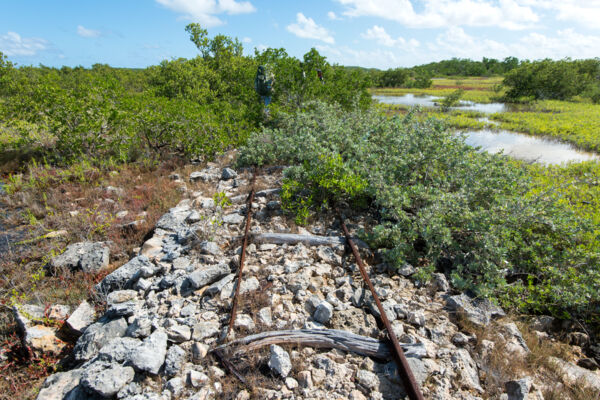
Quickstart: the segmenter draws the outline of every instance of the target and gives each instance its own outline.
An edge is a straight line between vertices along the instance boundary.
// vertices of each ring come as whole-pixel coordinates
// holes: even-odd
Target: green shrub
[[[412,112],[404,117],[388,118],[370,111],[344,112],[340,107],[316,103],[303,112],[282,117],[277,126],[255,134],[241,150],[239,161],[243,165],[284,163],[295,166],[285,171],[284,206],[296,213],[299,221],[305,221],[309,212],[343,201],[367,200],[378,210],[379,222],[365,238],[375,248],[381,249],[390,265],[400,266],[407,262],[419,267],[418,279],[426,279],[435,269],[446,269],[455,287],[470,290],[480,296],[498,298],[504,305],[537,312],[551,312],[558,316],[575,315],[589,318],[599,309],[600,295],[596,289],[600,278],[597,261],[599,248],[593,226],[560,204],[560,196],[548,189],[541,191],[532,183],[527,167],[502,156],[479,153],[465,144],[462,137],[454,135],[436,119],[418,120]]]

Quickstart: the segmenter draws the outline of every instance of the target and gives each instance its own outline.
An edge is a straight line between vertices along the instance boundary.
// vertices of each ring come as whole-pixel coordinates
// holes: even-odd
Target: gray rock
[[[74,311],[69,317],[66,321],[66,327],[69,329],[70,333],[79,336],[83,333],[88,326],[92,324],[95,318],[95,310],[90,304],[85,301],[83,301]]]
[[[96,286],[96,290],[100,293],[108,293],[123,288],[130,287],[138,276],[136,276],[141,269],[145,267],[149,268],[150,270],[154,270],[154,266],[147,257],[142,255],[134,258],[107,276]]]
[[[99,360],[121,363],[125,361],[130,353],[141,344],[141,340],[129,337],[122,337],[120,338],[115,338],[101,348],[97,356]]]
[[[201,372],[194,370],[190,370],[187,377],[187,380],[190,386],[197,388],[201,386],[209,381],[209,377],[205,374]]]
[[[196,362],[198,362],[201,360],[207,355],[208,351],[208,346],[202,343],[198,342],[194,342],[191,348],[193,360]]]
[[[246,314],[238,314],[235,321],[234,326],[236,328],[242,328],[249,331],[254,330],[255,326],[253,319],[248,315]]]
[[[272,315],[270,307],[265,307],[260,309],[257,315],[258,315],[258,321],[262,324],[268,327],[272,326],[273,321],[272,320]]]
[[[220,329],[220,325],[218,322],[210,321],[204,321],[200,322],[194,326],[192,338],[197,341],[210,337],[214,336],[218,333]]]
[[[167,382],[165,386],[166,389],[170,391],[173,396],[177,396],[181,393],[184,388],[184,383],[181,377],[174,377]]]
[[[125,317],[130,316],[135,314],[138,307],[138,301],[126,301],[128,302],[114,304],[109,307],[105,315],[110,318],[114,318],[123,316]]]
[[[350,306],[345,310],[337,311],[331,319],[331,327],[335,329],[345,330],[357,333],[364,336],[376,337],[379,331],[374,316],[366,312],[362,309]]]
[[[219,264],[217,265],[203,267],[193,272],[187,276],[186,282],[188,286],[194,290],[201,288],[205,286],[213,283],[222,277],[232,272],[227,264]]]
[[[133,290],[118,290],[112,292],[107,295],[107,303],[110,305],[127,302],[133,300],[137,298],[137,292]]]
[[[588,370],[580,367],[574,364],[555,357],[549,357],[550,361],[561,371],[566,380],[567,380],[573,384],[582,384],[596,391],[600,391],[600,376],[594,372]]]
[[[184,221],[188,223],[191,224],[198,222],[202,220],[202,216],[200,214],[197,210],[192,210],[188,215]]]
[[[518,380],[509,381],[505,383],[505,389],[508,396],[508,400],[527,400],[528,396],[532,384],[532,380],[530,377],[526,377]]]
[[[144,371],[156,375],[163,364],[164,363],[167,351],[167,335],[163,330],[158,329],[145,339],[142,344],[135,349],[135,351],[131,352],[128,358],[128,362],[138,371]]]
[[[450,286],[447,280],[445,275],[442,273],[434,273],[433,276],[433,284],[436,289],[436,291],[446,292],[450,290]]]
[[[93,363],[85,369],[81,376],[80,384],[85,388],[93,391],[107,398],[114,396],[126,385],[132,381],[135,375],[133,368],[115,363],[98,361]]]
[[[83,369],[74,369],[69,371],[56,373],[48,377],[44,382],[41,389],[38,394],[37,400],[63,400],[69,392],[76,388],[79,384]]]
[[[288,353],[284,349],[277,345],[270,345],[270,358],[268,362],[268,366],[276,373],[283,378],[287,377],[292,368],[291,360]]]
[[[101,348],[115,338],[124,336],[127,329],[127,323],[124,318],[121,318],[110,321],[104,318],[99,321],[91,325],[87,328],[82,336],[80,336],[74,348],[73,352],[74,356],[77,361],[83,361],[88,360],[95,356]]]
[[[251,277],[243,280],[241,286],[240,290],[240,294],[242,294],[258,290],[260,286],[260,284],[257,278],[253,276]]]
[[[165,360],[165,366],[164,371],[167,376],[173,376],[177,374],[180,370],[185,360],[186,353],[182,348],[177,345],[173,345],[168,349]]]
[[[423,311],[421,310],[417,310],[419,311],[410,311],[407,316],[407,321],[412,324],[418,326],[424,326],[425,324],[425,316]]]
[[[236,178],[238,175],[236,171],[230,168],[225,168],[222,170],[221,179],[224,180],[228,180]]]
[[[126,336],[137,338],[144,338],[150,335],[152,327],[151,320],[146,317],[139,317],[134,320],[132,324],[127,327]]]
[[[120,399],[128,399],[131,397],[138,395],[142,393],[142,388],[140,384],[136,382],[130,382],[129,384],[124,386],[117,394],[117,398]]]
[[[180,343],[190,340],[191,336],[191,330],[188,326],[184,325],[175,325],[166,329],[166,334],[167,332],[168,337],[171,342]]]
[[[407,263],[405,264],[399,268],[398,267],[397,273],[405,277],[407,277],[414,274],[416,271],[416,269],[410,264]]]
[[[187,225],[185,221],[190,211],[189,207],[176,207],[172,208],[166,213],[162,215],[156,223],[156,227],[162,229],[173,232],[178,232],[187,229]]]
[[[223,216],[223,223],[228,224],[232,224],[236,225],[241,224],[244,220],[246,218],[238,213],[233,213]]]
[[[235,274],[230,274],[214,283],[206,289],[205,293],[208,295],[213,296],[221,292],[221,291],[225,286],[226,285],[231,282],[235,279]]]
[[[480,385],[479,377],[476,364],[466,349],[457,349],[451,356],[451,362],[454,370],[460,378],[460,383],[464,386],[477,391],[482,394],[484,391]]]
[[[326,301],[322,301],[317,307],[313,315],[313,319],[323,324],[327,323],[333,315],[333,307],[330,303]]]
[[[63,268],[68,268],[72,270],[81,270],[87,273],[94,273],[108,266],[109,262],[109,248],[104,242],[81,242],[69,245],[64,252],[50,261],[50,267],[54,269]]]
[[[198,250],[203,254],[216,255],[220,255],[222,252],[220,248],[217,243],[208,241],[204,241],[199,244],[199,246]]]
[[[459,294],[461,295],[447,296],[446,299],[448,309],[462,314],[472,323],[478,326],[483,327],[487,326],[491,320],[502,317],[506,315],[503,310],[486,299],[472,299],[465,294]]]
[[[376,389],[379,385],[380,382],[379,379],[375,373],[363,369],[359,369],[356,375],[356,379],[358,383],[367,388],[371,390]]]

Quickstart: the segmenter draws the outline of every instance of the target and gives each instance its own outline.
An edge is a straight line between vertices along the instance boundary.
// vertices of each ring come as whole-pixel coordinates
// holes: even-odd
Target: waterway
[[[600,159],[597,154],[581,151],[568,144],[554,140],[503,130],[483,129],[485,130],[473,130],[462,132],[465,136],[465,143],[491,153],[501,153],[521,160],[546,164],[563,164],[569,162],[579,162]],[[437,103],[441,98],[427,95],[421,96],[410,94],[400,96],[388,96],[376,95],[372,97],[383,104],[393,104],[411,106],[419,106],[433,108],[437,107]],[[490,103],[486,104],[464,101],[460,105],[451,109],[480,112],[487,114],[500,113],[509,111],[510,107],[502,103]],[[477,119],[491,126],[499,124],[485,116]]]

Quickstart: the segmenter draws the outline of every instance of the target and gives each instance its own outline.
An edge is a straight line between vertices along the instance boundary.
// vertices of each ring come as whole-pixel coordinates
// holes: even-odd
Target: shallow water
[[[480,131],[470,131],[464,132],[465,136],[465,142],[474,147],[481,147],[481,149],[490,153],[497,153],[501,152],[514,158],[526,161],[533,161],[545,164],[561,164],[569,162],[579,162],[599,159],[598,155],[591,153],[578,150],[568,144],[542,138],[506,131],[478,130]]]
[[[372,98],[384,104],[397,104],[409,106],[437,107],[436,102],[440,101],[443,98],[427,95],[421,95],[407,94],[402,96],[396,96],[374,95]],[[486,113],[493,113],[504,112],[508,110],[508,107],[502,103],[490,103],[486,104],[469,101],[461,101],[459,106],[450,108],[453,109]]]

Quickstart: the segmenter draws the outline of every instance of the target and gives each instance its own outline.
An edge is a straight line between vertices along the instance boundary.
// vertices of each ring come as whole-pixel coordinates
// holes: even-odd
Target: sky
[[[198,53],[185,31],[185,25],[195,21],[208,30],[210,36],[221,34],[239,38],[247,55],[268,47],[285,48],[289,54],[299,58],[314,47],[332,63],[383,69],[412,66],[454,57],[480,60],[484,57],[500,59],[510,56],[531,60],[546,58],[558,59],[569,57],[574,59],[600,57],[600,0],[262,0],[0,0],[0,51],[16,65],[79,66],[89,67],[97,62],[117,67],[144,67],[157,64],[166,59],[195,57]]]

